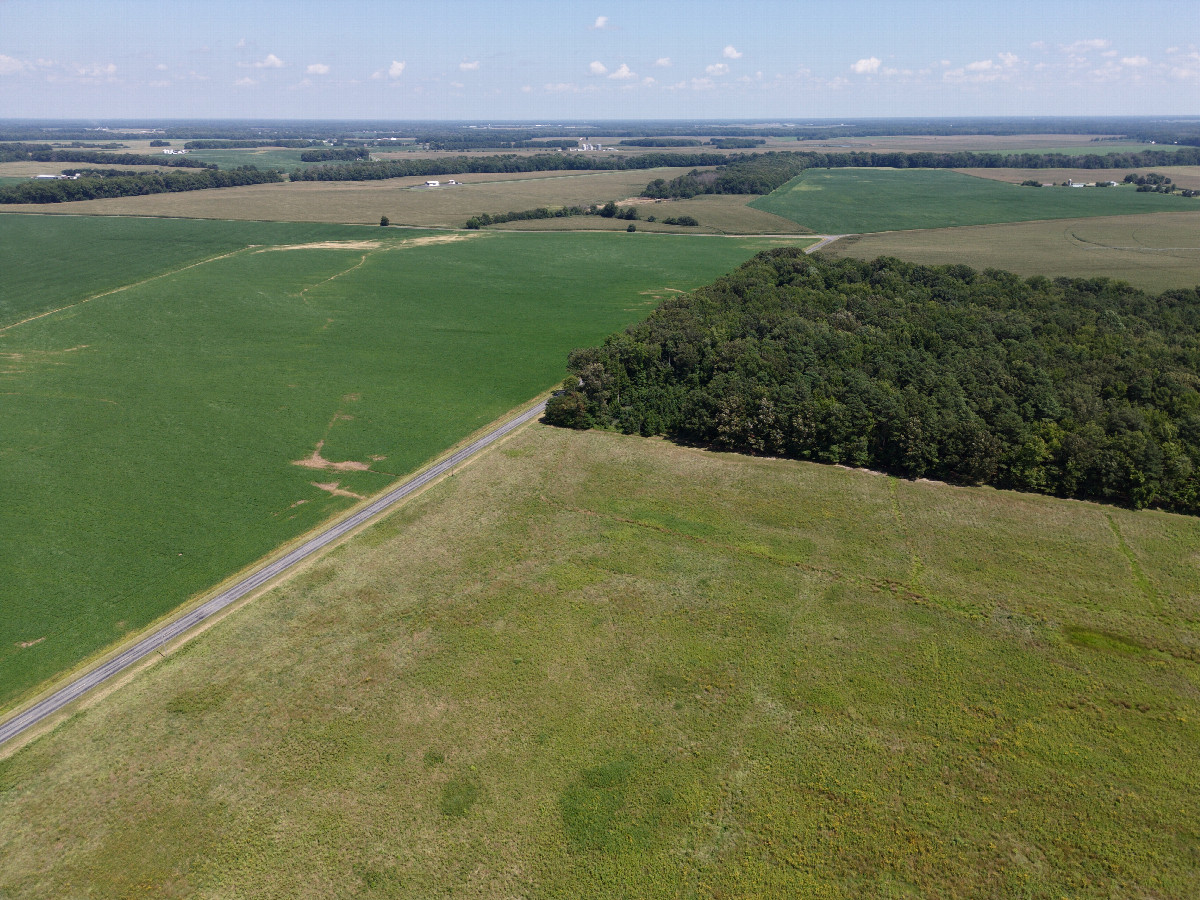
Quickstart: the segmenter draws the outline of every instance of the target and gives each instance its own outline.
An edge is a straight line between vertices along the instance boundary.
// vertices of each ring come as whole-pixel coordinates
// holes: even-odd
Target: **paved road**
[[[805,253],[810,254],[819,250],[831,243],[850,235],[844,234],[836,235],[821,235],[815,236],[820,238],[818,242],[805,249]]]
[[[166,624],[114,658],[83,674],[61,689],[0,724],[0,745],[16,737],[47,717],[52,715],[104,682],[137,663],[230,605],[379,515],[404,498],[522,425],[541,415],[546,405],[542,402],[497,427],[436,465],[383,494],[366,506],[315,536],[277,560],[264,566],[201,605]]]

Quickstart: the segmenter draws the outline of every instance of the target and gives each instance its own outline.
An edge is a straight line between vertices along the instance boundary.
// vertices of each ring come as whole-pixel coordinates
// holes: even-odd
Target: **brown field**
[[[540,207],[585,204],[621,199],[638,194],[648,182],[658,177],[669,179],[687,170],[678,167],[617,172],[477,174],[440,176],[438,180],[456,179],[463,185],[424,189],[424,176],[363,182],[307,182],[255,185],[242,187],[84,201],[60,204],[0,204],[0,211],[51,214],[118,215],[250,220],[375,224],[386,214],[393,224],[458,227],[470,216],[481,213],[496,213]]]
[[[965,168],[953,170],[961,173],[982,178],[1019,184],[1026,180],[1035,179],[1045,183],[1060,184],[1069,179],[1082,182],[1111,181],[1122,182],[1126,175],[1132,173],[1142,175],[1155,172],[1166,176],[1181,187],[1195,189],[1200,188],[1200,166],[1163,166],[1132,169],[1092,169],[1070,168],[1027,169],[1017,168]]]
[[[618,203],[637,206],[642,218],[634,223],[639,231],[722,234],[809,234],[809,229],[774,214],[754,209],[748,206],[754,195],[702,195],[688,200],[643,200],[632,197],[618,198]],[[587,216],[548,220],[519,221],[491,227],[498,229],[536,231],[561,230],[626,230],[630,221]],[[659,219],[689,214],[701,223],[698,227],[664,225],[659,221],[651,223],[644,220],[652,215]]]
[[[1122,280],[1154,293],[1173,288],[1191,288],[1200,285],[1200,210],[1193,212],[1165,213],[893,232],[849,237],[829,246],[828,253],[865,259],[888,255],[923,264],[964,263],[977,269],[1000,268],[1026,276],[1036,275],[1084,277],[1104,276]]]
[[[135,166],[100,163],[77,163],[26,161],[26,160],[0,163],[0,177],[30,177],[40,174],[58,174],[66,169],[101,168],[109,168],[138,173],[173,171],[189,171],[188,169],[172,168],[161,166]]]

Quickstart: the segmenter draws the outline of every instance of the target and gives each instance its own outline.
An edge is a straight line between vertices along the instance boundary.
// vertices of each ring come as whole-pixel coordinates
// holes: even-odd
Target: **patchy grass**
[[[833,243],[824,252],[870,260],[884,254],[924,264],[966,264],[978,269],[999,268],[1025,275],[1087,277],[1108,276],[1152,292],[1200,286],[1200,210],[1189,212],[1009,224],[856,236]]]
[[[425,233],[398,229],[0,216],[5,279],[3,308],[10,323],[44,308],[66,309],[0,332],[0,684],[0,706],[147,623],[415,467],[562,379],[566,355],[647,314],[661,297],[708,282],[750,257],[764,240],[641,235]],[[31,250],[39,240],[58,249],[52,259]],[[132,281],[126,290],[112,291],[122,276]],[[307,248],[264,253],[276,245]]]
[[[867,233],[1009,222],[1177,211],[1200,211],[1200,199],[1138,192],[1133,186],[1087,189],[1060,188],[1035,189],[976,178],[944,169],[810,169],[770,194],[753,201],[750,206],[794,220],[819,233]]]
[[[978,488],[900,481],[862,471],[703,452],[634,437],[531,427],[408,504],[302,576],[276,589],[0,765],[0,890],[6,897],[168,895],[295,897],[894,897],[1189,898],[1196,888],[1200,757],[1200,521]],[[1129,561],[1155,589],[1148,602]]]

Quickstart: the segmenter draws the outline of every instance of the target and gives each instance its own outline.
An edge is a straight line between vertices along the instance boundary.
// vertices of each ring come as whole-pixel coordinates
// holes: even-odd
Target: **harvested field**
[[[966,264],[978,269],[999,268],[1025,275],[1062,275],[1086,278],[1104,276],[1125,281],[1152,292],[1200,286],[1200,210],[1191,212],[1018,223],[932,230],[906,231],[849,237],[830,245],[824,252],[866,259],[887,255],[925,264]]]
[[[670,178],[689,170],[669,168],[620,172],[479,174],[450,176],[464,184],[434,188],[423,188],[425,177],[359,182],[304,182],[262,185],[52,204],[0,205],[0,212],[29,212],[43,214],[150,216],[245,220],[376,224],[386,214],[394,225],[460,227],[470,216],[480,213],[499,213],[545,206],[583,205],[636,195],[654,178]]]

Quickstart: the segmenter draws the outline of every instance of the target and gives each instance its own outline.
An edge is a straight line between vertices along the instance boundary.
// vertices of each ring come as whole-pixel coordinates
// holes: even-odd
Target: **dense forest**
[[[1183,289],[1153,296],[1111,279],[1021,278],[1010,273],[957,266],[925,267],[893,259],[828,261],[788,248],[764,252],[713,285],[667,301],[648,319],[608,338],[601,347],[574,351],[568,361],[572,375],[546,409],[549,422],[575,427],[612,427],[730,450],[873,468],[909,478],[923,477],[1198,514],[1200,504],[1200,294]]]
[[[206,169],[200,171],[172,173],[131,173],[115,170],[108,170],[114,174],[84,177],[74,180],[36,180],[0,188],[0,203],[51,203],[219,188],[284,181],[283,175],[274,169],[265,171],[249,166],[226,170]]]

